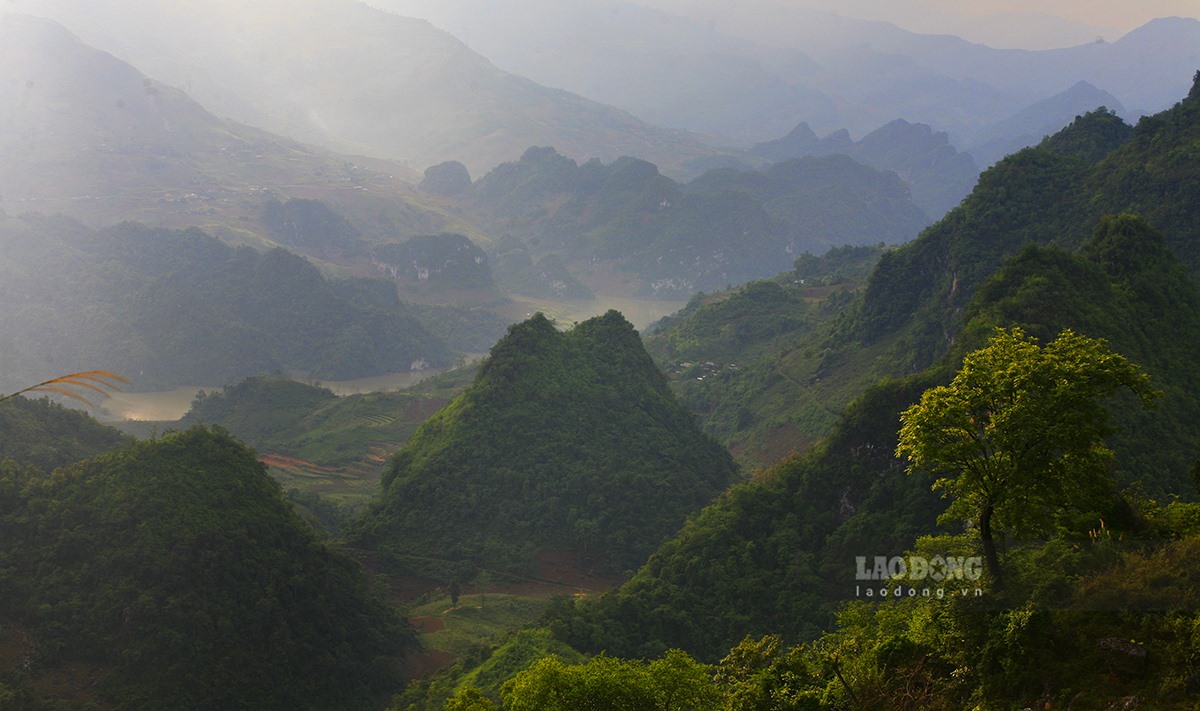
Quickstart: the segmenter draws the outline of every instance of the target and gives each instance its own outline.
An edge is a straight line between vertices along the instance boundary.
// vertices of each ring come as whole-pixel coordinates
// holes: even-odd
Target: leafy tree
[[[476,688],[469,687],[460,691],[447,701],[444,706],[445,711],[495,711],[496,705]]]
[[[720,695],[711,679],[709,667],[698,663],[683,651],[670,650],[663,658],[649,662],[626,661],[601,654],[585,664],[567,665],[556,657],[546,657],[505,683],[500,693],[508,711],[545,711],[585,709],[626,709],[630,711],[666,711],[684,709],[706,709],[716,707]]]
[[[1003,584],[995,544],[995,529],[1007,529],[1017,533],[1032,533],[1046,526],[1051,513],[1106,488],[1106,464],[1113,454],[1103,441],[1112,432],[1105,398],[1124,386],[1134,392],[1146,407],[1157,395],[1138,366],[1111,350],[1105,342],[1064,330],[1053,342],[1042,348],[1019,328],[997,330],[989,345],[966,356],[961,369],[949,385],[928,389],[917,403],[902,413],[897,454],[909,458],[909,471],[928,468],[941,476],[932,485],[954,500],[939,520],[972,519],[977,526],[988,568],[998,589]]]

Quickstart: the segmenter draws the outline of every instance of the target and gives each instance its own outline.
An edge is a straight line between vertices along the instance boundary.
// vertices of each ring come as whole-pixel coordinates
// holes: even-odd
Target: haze
[[[782,9],[806,8],[858,18],[885,21],[914,32],[930,34],[952,34],[971,41],[998,48],[1047,49],[1077,45],[1101,38],[1110,42],[1154,18],[1175,16],[1200,17],[1200,3],[1195,0],[1080,0],[1045,2],[1034,0],[808,0],[804,2],[788,2],[784,0],[750,0],[731,4],[709,0],[640,0],[638,4],[697,17],[719,17],[721,12],[733,10],[740,15],[773,14]]]

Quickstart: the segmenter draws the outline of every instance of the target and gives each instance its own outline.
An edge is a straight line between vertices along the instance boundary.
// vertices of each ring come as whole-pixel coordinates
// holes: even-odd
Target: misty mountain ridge
[[[321,244],[319,248],[274,232],[263,220],[262,205],[277,197],[318,197],[355,218],[364,239],[374,241],[440,230],[452,221],[419,203],[409,187],[394,176],[404,174],[401,166],[371,159],[338,156],[213,116],[181,91],[150,78],[111,55],[87,46],[57,23],[35,17],[8,13],[0,15],[0,86],[7,109],[0,114],[0,203],[11,212],[65,213],[99,227],[134,218],[169,227],[216,226],[226,239],[263,248],[277,242],[318,257],[351,255],[354,245]]]
[[[1129,118],[1128,110],[1115,96],[1081,80],[1067,90],[1026,107],[1006,118],[977,132],[971,151],[986,166],[994,163],[1002,158],[1023,148],[1037,144],[1044,138],[1057,132],[1075,117],[1102,107],[1106,108],[1125,118]]]
[[[914,202],[932,218],[937,219],[954,207],[970,192],[980,171],[971,155],[956,149],[945,132],[935,132],[928,126],[897,119],[854,142],[847,130],[842,129],[820,138],[807,123],[801,123],[784,137],[750,147],[749,153],[776,162],[800,157],[845,154],[866,165],[882,170],[894,170],[911,188]]]
[[[770,14],[737,8],[691,8],[697,15],[686,18],[619,0],[596,0],[549,13],[529,11],[535,0],[511,0],[481,18],[477,7],[466,1],[432,3],[428,0],[374,0],[380,6],[428,19],[459,37],[502,66],[542,82],[593,96],[660,123],[717,135],[745,144],[771,140],[803,121],[824,134],[844,127],[859,136],[898,118],[949,132],[956,145],[973,144],[976,130],[1085,80],[1115,96],[1134,113],[1163,110],[1186,90],[1188,75],[1200,62],[1200,20],[1179,18],[1155,19],[1114,42],[1040,51],[994,49],[951,36],[917,34],[882,21],[868,21],[778,3]],[[637,57],[638,71],[606,72],[606,67],[621,65]],[[688,77],[715,77],[700,91],[693,91]],[[607,29],[592,35],[592,25]]]
[[[104,48],[140,67],[153,67],[158,78],[185,89],[207,108],[246,123],[343,152],[405,161],[417,168],[455,158],[480,173],[531,145],[551,142],[579,158],[596,157],[611,160],[625,154],[638,154],[670,168],[694,158],[720,153],[681,131],[651,128],[628,113],[503,72],[463,44],[422,20],[402,17],[347,0],[267,0],[250,6],[230,0],[163,4],[146,0],[116,0],[84,5],[63,0],[17,0],[15,8],[54,18],[96,46]]]
[[[652,163],[627,156],[607,165],[595,160],[580,164],[547,146],[527,149],[519,161],[502,164],[454,198],[453,204],[511,249],[522,248],[532,261],[556,254],[571,273],[593,290],[672,299],[778,273],[804,251],[822,251],[834,245],[906,242],[930,221],[928,216],[913,203],[908,187],[895,174],[864,166],[843,155],[796,158],[759,171],[717,168],[684,185],[661,174]]]
[[[5,334],[0,350],[5,367],[0,384],[36,383],[54,374],[100,368],[124,374],[141,390],[223,382],[282,368],[334,380],[448,365],[455,352],[408,313],[359,303],[343,296],[305,259],[278,247],[262,254],[247,247],[234,248],[197,229],[177,231],[126,224],[96,232],[64,218],[0,217],[0,331]]]

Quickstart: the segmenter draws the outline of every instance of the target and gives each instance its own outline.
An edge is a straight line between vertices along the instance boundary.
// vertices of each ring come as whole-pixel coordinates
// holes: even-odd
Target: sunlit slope
[[[180,89],[151,78],[112,55],[88,46],[55,22],[28,16],[0,13],[0,206],[13,215],[30,211],[70,214],[93,224],[109,224],[130,218],[170,226],[223,226],[229,239],[259,245],[268,231],[259,223],[268,198],[316,197],[354,216],[367,238],[384,236],[388,228],[399,235],[439,230],[450,219],[421,204],[400,179],[414,177],[398,164],[339,156],[212,115]]]
[[[595,156],[611,160],[628,153],[672,165],[694,157],[717,153],[687,134],[650,127],[628,113],[501,71],[461,42],[426,23],[343,0],[182,1],[167,4],[146,0],[114,0],[93,4],[40,0],[20,5],[25,11],[54,17],[92,43],[189,92],[213,112],[266,129],[345,152],[402,160],[419,170],[447,159],[459,159],[478,174],[530,146],[550,144],[580,159]]]

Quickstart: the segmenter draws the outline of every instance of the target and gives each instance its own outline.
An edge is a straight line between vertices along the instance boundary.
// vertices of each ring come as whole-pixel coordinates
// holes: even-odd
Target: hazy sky
[[[1156,17],[1177,16],[1200,18],[1200,0],[716,0],[726,6],[743,6],[749,11],[758,7],[776,5],[805,6],[859,18],[885,20],[915,32],[956,34],[969,40],[999,47],[1015,47],[1038,49],[1066,46],[1092,41],[1099,37],[1110,41]],[[632,0],[638,3],[679,12],[698,11],[715,0]]]

